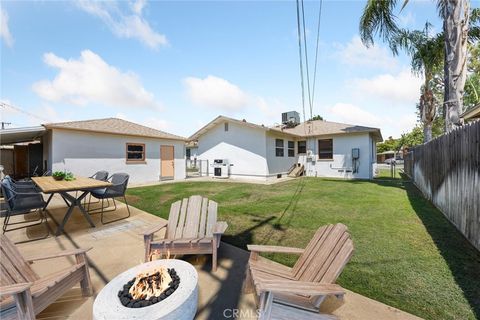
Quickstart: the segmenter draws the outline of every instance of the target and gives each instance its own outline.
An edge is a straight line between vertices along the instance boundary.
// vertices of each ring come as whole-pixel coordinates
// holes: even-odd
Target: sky
[[[82,1],[5,1],[1,0],[1,101],[14,107],[1,107],[1,121],[11,123],[8,127],[34,126],[43,123],[117,117],[187,137],[220,114],[264,125],[273,125],[281,122],[281,112],[297,111],[308,119],[311,115],[308,102],[303,113],[301,90],[295,1],[110,1],[106,2]],[[319,50],[313,114],[323,116],[326,120],[381,128],[384,137],[398,137],[412,128],[417,120],[416,105],[422,80],[411,73],[408,57],[402,54],[394,57],[385,44],[377,40],[374,47],[367,48],[361,43],[358,33],[359,20],[366,1],[324,1],[322,7]],[[434,1],[411,1],[403,11],[396,13],[401,27],[421,29],[427,20],[434,25],[434,31],[442,30]],[[310,81],[313,77],[319,1],[305,1],[305,14]]]

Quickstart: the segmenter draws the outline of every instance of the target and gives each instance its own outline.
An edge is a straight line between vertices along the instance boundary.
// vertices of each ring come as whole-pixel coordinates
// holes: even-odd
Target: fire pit
[[[185,261],[172,259],[166,259],[145,263],[128,270],[116,277],[103,288],[95,300],[93,308],[93,319],[100,319],[173,319],[193,319],[196,313],[198,298],[198,290],[197,286],[198,276],[194,267]]]

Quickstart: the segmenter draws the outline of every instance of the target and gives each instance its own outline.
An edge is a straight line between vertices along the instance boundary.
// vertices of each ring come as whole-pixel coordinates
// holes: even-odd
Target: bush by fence
[[[480,250],[480,121],[466,125],[447,134],[441,136],[423,145],[417,146],[405,156],[404,167],[405,172],[423,193],[464,235],[476,248]]]

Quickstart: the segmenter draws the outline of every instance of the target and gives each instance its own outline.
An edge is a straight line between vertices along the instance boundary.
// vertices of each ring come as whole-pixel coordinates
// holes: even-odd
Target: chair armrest
[[[326,295],[344,295],[345,291],[342,287],[336,284],[332,284],[313,282],[307,282],[291,280],[264,280],[257,283],[256,287],[259,292],[287,293],[292,293],[302,295],[309,295],[313,296]]]
[[[20,283],[16,284],[3,286],[0,287],[0,296],[10,295],[23,292],[31,287],[33,283]]]
[[[24,259],[28,262],[31,262],[41,260],[56,258],[67,256],[80,254],[85,253],[93,248],[91,246],[90,248],[84,249],[79,249],[65,250],[61,252],[55,254],[51,254],[38,256],[31,257]]]
[[[298,254],[302,254],[305,250],[301,248],[288,247],[280,246],[274,246],[254,245],[247,245],[248,250],[259,253],[277,253]]]
[[[216,222],[213,229],[213,234],[223,234],[228,227],[228,225],[227,223],[223,221]]]
[[[163,228],[167,227],[168,223],[168,221],[164,221],[142,232],[144,233],[141,233],[145,236],[149,236],[154,234],[156,232],[162,229]]]

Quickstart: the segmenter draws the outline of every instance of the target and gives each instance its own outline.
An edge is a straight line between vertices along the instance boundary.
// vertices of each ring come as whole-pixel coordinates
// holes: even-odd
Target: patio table
[[[33,177],[32,180],[40,189],[44,194],[50,194],[45,206],[44,211],[55,193],[59,193],[67,204],[68,208],[62,222],[58,227],[56,234],[57,237],[62,233],[65,225],[73,212],[74,208],[78,207],[81,212],[92,227],[96,227],[95,226],[90,216],[86,211],[82,204],[82,200],[86,197],[91,190],[111,186],[111,183],[107,181],[101,181],[90,178],[82,177],[76,177],[75,180],[69,181],[62,180],[58,181],[50,176],[44,177]],[[75,197],[68,193],[72,191],[80,191],[78,198],[76,193]]]

